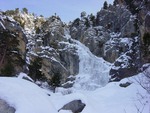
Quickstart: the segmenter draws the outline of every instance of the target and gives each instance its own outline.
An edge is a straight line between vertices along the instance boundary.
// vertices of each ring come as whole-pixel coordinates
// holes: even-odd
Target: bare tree
[[[141,86],[142,87],[150,94],[150,65],[145,66],[143,69],[143,73],[142,71],[143,76],[141,77],[136,78],[136,80]],[[144,70],[144,68],[145,68],[145,69]]]

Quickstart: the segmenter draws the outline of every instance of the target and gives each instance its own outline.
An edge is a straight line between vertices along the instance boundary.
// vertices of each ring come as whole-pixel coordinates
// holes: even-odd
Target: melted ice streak
[[[97,57],[91,53],[89,49],[81,43],[78,41],[76,41],[78,50],[79,60],[80,60],[79,67],[79,74],[77,76],[74,86],[76,89],[93,90],[94,90],[99,87],[105,86],[108,83],[109,79],[109,72],[111,65],[107,62],[105,61],[101,58]]]

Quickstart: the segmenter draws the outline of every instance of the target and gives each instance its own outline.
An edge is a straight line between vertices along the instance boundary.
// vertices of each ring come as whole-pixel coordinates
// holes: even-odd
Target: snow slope
[[[1,77],[0,80],[0,99],[4,99],[7,102],[13,107],[16,109],[16,113],[57,113],[55,108],[48,96],[43,90],[36,85],[28,81],[18,78],[11,78]]]
[[[108,83],[105,87],[99,88],[93,91],[78,90],[74,88],[65,90],[67,89],[59,88],[57,89],[57,93],[53,93],[50,91],[46,91],[42,89],[33,83],[22,79],[20,77],[18,78],[14,78],[0,77],[0,99],[3,99],[16,109],[16,113],[57,113],[57,109],[58,110],[63,106],[72,100],[81,99],[83,103],[87,104],[81,113],[150,113],[150,95],[135,81],[135,77],[130,78],[128,79],[124,79],[120,82]],[[132,82],[132,84],[126,88],[120,87],[119,84],[121,83],[125,83],[128,81]],[[62,110],[58,113],[71,113],[71,111],[68,111]],[[50,96],[49,96],[45,93],[49,93],[52,95]],[[144,75],[140,74],[138,76],[142,77]]]
[[[72,94],[70,94],[66,95],[67,92],[67,91],[60,89],[58,89],[58,93],[50,97],[57,109],[62,107],[65,104],[72,100],[79,99],[81,99],[86,105],[82,112],[80,113],[150,113],[150,94],[148,94],[146,90],[141,87],[136,81],[135,78],[144,76],[141,74],[140,73],[137,77],[133,77],[125,79],[119,82],[115,82],[109,83],[105,86],[101,88],[99,88],[93,91],[87,91],[72,89]],[[124,83],[128,82],[128,81],[132,83],[131,85],[125,88],[119,86],[120,83]],[[56,103],[55,99],[59,100]],[[60,92],[63,94],[65,94],[65,95],[61,95]]]

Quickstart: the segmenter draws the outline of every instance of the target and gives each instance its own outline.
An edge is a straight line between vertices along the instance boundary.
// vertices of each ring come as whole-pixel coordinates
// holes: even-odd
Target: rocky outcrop
[[[139,45],[139,40],[138,38],[140,37],[136,37],[134,38],[123,38],[121,41],[121,43],[125,44],[123,49],[126,51],[125,53],[119,56],[119,58],[117,58],[112,67],[110,71],[111,79],[111,81],[117,81],[122,79],[126,77],[132,76],[138,73],[139,69],[141,66],[141,61],[139,47],[140,43]]]
[[[125,64],[122,61],[118,63],[118,59],[122,58],[127,53],[131,53],[128,51],[135,51],[130,54],[132,54],[136,51],[138,52],[139,46],[136,50],[135,47],[131,47],[133,43],[137,43],[135,38],[138,34],[135,26],[136,20],[135,16],[132,16],[131,12],[123,6],[112,6],[110,5],[108,9],[104,11],[104,9],[97,13],[97,17],[90,15],[86,17],[86,14],[81,14],[81,19],[78,18],[71,23],[68,27],[62,22],[58,16],[53,16],[48,19],[43,25],[40,32],[40,36],[36,37],[38,41],[35,41],[35,47],[33,51],[39,56],[44,58],[42,71],[47,77],[51,78],[51,76],[55,73],[51,70],[59,70],[59,71],[63,77],[62,83],[64,83],[69,75],[77,75],[79,71],[79,57],[77,53],[75,43],[72,39],[78,40],[89,48],[92,53],[99,57],[103,57],[107,61],[114,63],[114,67],[117,67],[117,70],[112,68],[110,72],[111,77],[117,79],[121,79],[125,77],[131,76],[137,72],[137,67],[135,62],[137,62],[137,59],[134,55],[134,60],[127,60],[131,63],[125,67],[120,67]],[[123,75],[129,68],[134,73],[127,73]],[[47,50],[39,47],[48,47],[52,49],[47,51]],[[70,83],[64,87],[71,87],[73,82]],[[132,55],[127,55],[127,58],[132,57]],[[45,61],[45,57],[47,57]],[[134,54],[137,55],[138,53]]]
[[[103,9],[98,12],[96,16],[92,14],[86,16],[86,12],[81,12],[81,17],[76,19],[72,22],[67,25],[61,21],[60,17],[56,15],[46,19],[42,17],[37,17],[25,12],[16,14],[11,16],[17,20],[17,19],[25,15],[25,19],[21,18],[22,19],[17,21],[24,27],[24,32],[27,37],[28,42],[27,47],[27,54],[26,56],[28,60],[27,63],[29,65],[31,60],[32,61],[37,57],[42,58],[42,67],[40,71],[44,74],[47,79],[47,81],[51,81],[52,77],[58,74],[61,76],[61,83],[66,87],[70,87],[73,85],[73,81],[67,81],[67,78],[71,75],[76,76],[79,72],[79,62],[78,47],[76,42],[79,41],[83,44],[88,47],[91,52],[96,56],[101,57],[105,60],[109,62],[113,65],[110,71],[111,79],[110,81],[119,80],[125,77],[131,76],[137,73],[140,66],[140,61],[141,57],[140,52],[140,46],[141,42],[139,32],[140,28],[141,33],[141,37],[143,32],[149,32],[149,22],[148,24],[149,16],[148,9],[149,0],[147,4],[138,0],[133,0],[133,4],[137,7],[141,5],[144,7],[139,11],[137,15],[132,15],[133,11],[137,11],[133,8],[131,10],[128,6],[127,8],[126,5],[131,6],[124,1],[126,0],[115,0],[121,5],[109,5],[108,9]],[[15,24],[15,28],[9,26],[8,22],[2,23],[4,24],[0,24],[2,29],[2,25],[10,27],[6,28],[14,31],[20,29],[20,32],[22,27],[17,28]],[[25,53],[25,46],[23,41],[20,40],[23,38],[19,38],[21,47],[20,48],[20,53]],[[24,37],[24,33],[19,32],[19,37]],[[138,29],[138,22],[141,22],[140,26]],[[12,23],[14,22],[9,19]],[[15,17],[18,15],[18,18]],[[65,84],[63,83],[68,82]]]
[[[81,100],[74,100],[70,102],[65,105],[59,110],[57,111],[64,110],[71,110],[72,112],[73,113],[78,113],[82,112],[82,111],[86,105],[84,103],[83,104]]]
[[[0,14],[0,28],[1,36],[11,38],[7,40],[7,42],[9,46],[10,47],[12,48],[11,49],[10,51],[7,46],[6,52],[3,49],[5,48],[1,48],[1,54],[2,52],[1,56],[5,56],[4,59],[4,61],[2,57],[3,63],[0,65],[4,65],[1,67],[5,67],[3,69],[4,71],[6,66],[7,68],[9,63],[10,66],[10,62],[7,61],[10,59],[16,60],[13,62],[11,62],[13,68],[15,68],[11,71],[12,73],[10,74],[15,74],[20,72],[24,70],[25,59],[26,55],[26,46],[27,40],[25,34],[23,33],[23,29],[21,27],[18,22],[17,22],[13,19],[10,17],[4,15],[2,11]],[[1,46],[6,43],[1,42],[0,44]],[[14,42],[12,44],[11,41],[11,40]],[[12,40],[12,37],[15,39]],[[12,46],[15,46],[13,47],[11,47],[11,44]],[[6,74],[4,73],[0,72],[3,74]],[[4,54],[6,53],[6,55]],[[8,54],[9,52],[9,56]],[[1,38],[2,40],[2,37]],[[5,39],[6,41],[6,38]]]
[[[0,113],[15,113],[16,109],[15,111],[15,108],[14,108],[9,105],[3,100],[0,99]]]
[[[113,6],[111,4],[107,10],[102,9],[101,11],[97,13],[97,17],[96,18],[92,15],[90,15],[86,17],[85,16],[80,19],[79,18],[75,20],[74,21],[70,27],[70,31],[71,37],[78,40],[84,44],[89,48],[91,52],[97,56],[102,57],[107,61],[111,62],[112,64],[120,55],[120,54],[127,51],[125,48],[126,45],[122,43],[121,42],[118,46],[118,41],[116,40],[119,40],[124,37],[126,37],[131,38],[136,36],[137,34],[137,32],[135,26],[135,17],[133,16],[131,16],[131,12],[124,7],[122,6]],[[116,37],[115,39],[113,34],[118,34],[117,39]]]
[[[149,37],[148,33],[150,32],[149,29],[149,22],[148,24],[149,15],[150,7],[149,9],[150,3],[150,1],[148,0],[142,0],[144,1],[138,0],[131,0],[133,1],[122,0],[122,4],[119,0],[115,0],[116,3],[120,5],[118,6],[121,8],[125,7],[128,8],[123,11],[127,10],[130,12],[131,12],[128,16],[128,21],[125,20],[125,24],[121,27],[120,32],[121,30],[120,35],[122,38],[124,37],[128,38],[127,37],[131,40],[132,40],[131,48],[129,49],[125,43],[119,44],[120,42],[118,44],[119,47],[124,54],[120,53],[117,48],[117,51],[117,56],[112,68],[110,71],[110,74],[112,78],[111,81],[114,80],[119,80],[125,77],[131,76],[136,74],[139,72],[139,68],[143,65],[141,64],[144,63],[149,62],[149,45],[147,42],[149,42]],[[110,44],[107,46],[110,48],[115,51],[116,49],[116,45],[117,44],[113,44],[113,46],[109,46]],[[108,52],[110,56],[111,56],[110,52]],[[146,41],[146,44],[145,43],[144,41]],[[118,14],[117,18],[119,16]],[[123,17],[122,20],[124,20]],[[147,37],[146,38],[146,39],[143,38]],[[115,43],[117,42],[115,41],[114,41]],[[115,48],[115,49],[113,49],[111,48]],[[114,55],[115,57],[116,55],[116,54]],[[112,52],[115,53],[116,53],[116,52]],[[132,12],[132,16],[131,14]]]
[[[16,32],[14,33],[18,34],[17,39],[19,42],[18,46],[19,50],[19,52],[22,56],[23,60],[25,57],[26,50],[26,46],[27,40],[25,34],[23,33],[23,29],[21,27],[18,22],[17,22],[13,19],[10,17],[6,16],[2,14],[0,15],[1,17],[0,18],[1,24],[1,28],[0,29],[7,30],[9,30],[11,32]],[[4,28],[5,29],[2,28],[3,26]]]
[[[111,4],[107,10],[103,9],[99,12],[97,14],[97,24],[98,26],[102,26],[106,28],[107,29],[111,30],[111,32],[120,32],[122,28],[126,25],[129,20],[131,15],[130,11],[125,8],[126,7],[120,6],[111,6]]]
[[[61,79],[61,83],[64,83],[66,80],[68,76],[78,74],[79,70],[79,58],[77,54],[76,48],[74,43],[70,38],[68,27],[64,24],[63,23],[58,16],[52,16],[44,23],[40,29],[39,33],[32,37],[35,37],[35,40],[30,40],[28,48],[29,48],[29,50],[27,54],[28,55],[30,60],[34,59],[34,57],[38,57],[37,56],[42,58],[42,68],[41,70],[42,72],[46,77],[48,81],[51,81],[52,77],[59,74]]]
[[[142,37],[145,32],[147,32],[145,33],[150,32],[150,26],[149,22],[150,16],[149,12],[150,10],[150,0],[141,1],[139,0],[134,0],[133,3],[134,6],[138,9],[140,10],[137,12],[138,16],[136,17],[138,17],[140,30],[141,35]]]

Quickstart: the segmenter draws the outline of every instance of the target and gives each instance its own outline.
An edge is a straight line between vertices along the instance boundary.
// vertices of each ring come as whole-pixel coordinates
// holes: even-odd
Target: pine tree
[[[108,4],[106,0],[103,5],[103,9],[107,9],[108,8]]]
[[[145,46],[150,46],[150,34],[149,33],[145,33],[143,37],[143,41]]]
[[[9,63],[6,64],[3,69],[1,69],[2,76],[3,75],[8,76],[12,76],[13,72],[14,72],[14,68],[10,60]]]
[[[19,12],[19,8],[16,8],[15,11],[16,14],[20,13]]]
[[[51,85],[54,87],[59,87],[61,82],[60,80],[61,78],[59,73],[55,73],[52,78],[51,81]]]
[[[61,85],[61,76],[59,72],[55,72],[53,76],[52,77],[50,84],[52,87],[55,94],[56,87],[62,86]]]
[[[149,33],[145,33],[143,37],[144,49],[143,47],[144,51],[144,55],[146,55],[150,54],[150,52],[148,48],[149,48],[150,44],[150,34]]]
[[[31,62],[30,66],[29,64],[29,74],[28,74],[34,81],[38,80],[42,80],[44,77],[44,73],[43,75],[41,71],[42,65],[42,59],[40,57],[36,57],[38,58],[35,58],[35,60]]]
[[[115,7],[118,3],[118,0],[114,0],[113,4]]]
[[[27,8],[23,8],[22,11],[26,13],[27,15],[28,13],[28,9]]]
[[[89,18],[85,18],[85,23],[83,23],[87,26],[85,27],[90,27],[90,23],[88,19]]]

